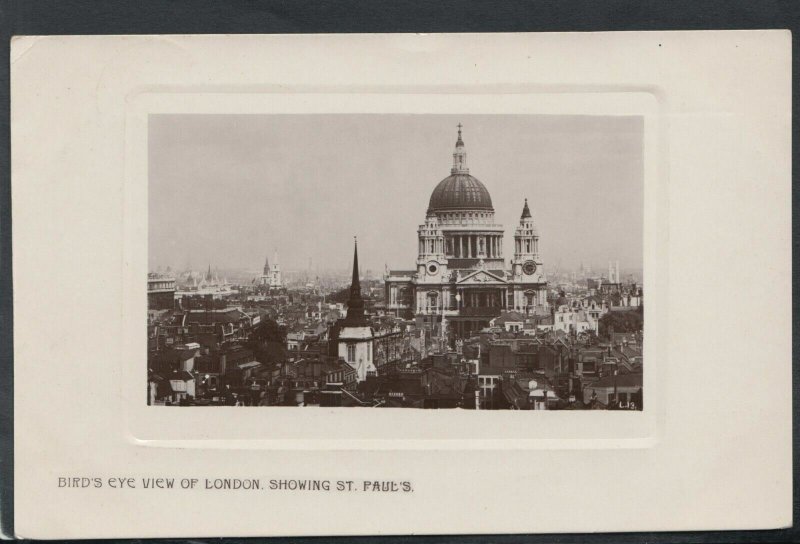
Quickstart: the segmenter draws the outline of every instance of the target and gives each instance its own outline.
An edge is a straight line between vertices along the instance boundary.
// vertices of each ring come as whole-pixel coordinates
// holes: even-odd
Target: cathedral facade
[[[514,252],[507,264],[504,248],[504,226],[496,222],[491,196],[483,183],[469,173],[466,151],[459,126],[450,175],[439,182],[432,192],[424,222],[418,229],[418,251],[415,268],[411,270],[386,272],[385,281],[387,308],[397,315],[414,316],[420,325],[443,338],[462,338],[485,327],[503,311],[515,311],[527,314],[548,314],[547,283],[538,247],[539,236],[526,198],[514,237]]]

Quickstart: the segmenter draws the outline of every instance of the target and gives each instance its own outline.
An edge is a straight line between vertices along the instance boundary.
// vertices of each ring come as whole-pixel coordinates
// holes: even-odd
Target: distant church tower
[[[261,285],[267,286],[273,288],[278,288],[282,286],[281,274],[280,267],[278,263],[278,254],[276,249],[274,256],[273,263],[270,267],[268,256],[265,261],[265,262],[260,280]]]
[[[260,280],[261,285],[268,286],[270,285],[270,279],[271,275],[269,261],[267,256],[264,266],[262,274]]]
[[[278,262],[278,253],[276,249],[274,256],[272,267],[270,273],[270,279],[269,286],[271,287],[278,288],[282,286],[281,272],[279,263]]]
[[[347,304],[347,313],[339,333],[338,356],[356,370],[358,382],[364,381],[369,373],[376,372],[373,357],[373,332],[368,322],[365,314],[364,301],[361,295],[358,261],[357,240],[354,247],[353,270],[349,298]]]

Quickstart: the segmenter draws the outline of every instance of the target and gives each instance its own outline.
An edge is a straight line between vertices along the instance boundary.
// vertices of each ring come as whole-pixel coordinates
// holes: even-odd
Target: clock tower
[[[445,238],[435,214],[429,212],[426,217],[425,223],[419,226],[418,233],[419,248],[417,262],[417,276],[426,283],[441,283],[441,278],[446,276],[448,260],[445,251]]]
[[[515,247],[514,256],[512,262],[513,273],[514,277],[523,277],[530,278],[536,274],[541,264],[539,260],[538,247],[538,234],[528,205],[527,198],[525,201],[519,225],[516,229],[514,237],[515,243]]]
[[[514,291],[514,308],[528,311],[532,308],[546,305],[546,281],[542,264],[540,260],[538,244],[539,236],[526,198],[519,224],[516,229],[514,237],[515,247],[512,263],[512,281],[517,287]]]

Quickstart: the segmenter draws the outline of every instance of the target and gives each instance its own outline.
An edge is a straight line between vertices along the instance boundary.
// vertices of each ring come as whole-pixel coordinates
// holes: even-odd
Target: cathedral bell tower
[[[274,260],[270,272],[270,287],[282,287],[281,273],[280,266],[278,262],[278,253],[276,248],[274,255]]]
[[[512,271],[514,278],[518,278],[529,280],[542,275],[541,264],[539,257],[538,244],[539,237],[529,208],[527,199],[526,198],[519,224],[516,229],[514,237],[515,245],[514,256],[512,262]]]
[[[422,281],[440,281],[445,274],[447,269],[447,258],[445,252],[445,239],[437,217],[434,213],[429,212],[426,217],[425,223],[419,227],[418,232],[419,248],[417,262],[417,270],[418,278]]]

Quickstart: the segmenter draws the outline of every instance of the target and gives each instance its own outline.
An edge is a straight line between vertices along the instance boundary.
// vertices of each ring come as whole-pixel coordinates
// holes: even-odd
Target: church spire
[[[357,244],[357,239],[358,238],[354,237],[354,249],[353,266],[351,286],[351,298],[355,292],[360,297],[360,284],[358,259]]]
[[[352,280],[350,290],[350,295],[347,304],[348,308],[345,320],[345,325],[350,326],[366,326],[367,324],[364,312],[364,302],[361,295],[358,260],[357,239],[354,238],[354,248],[353,267]]]
[[[453,155],[453,167],[451,170],[451,174],[468,174],[469,170],[467,167],[466,156],[466,152],[463,140],[462,139],[462,123],[457,124],[458,130],[458,136]]]

